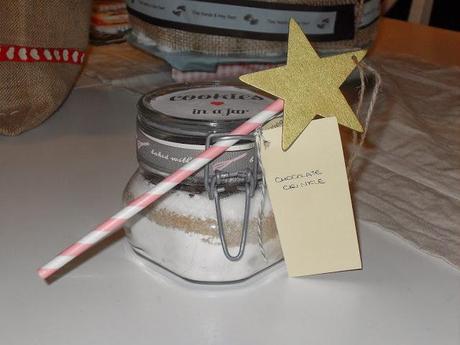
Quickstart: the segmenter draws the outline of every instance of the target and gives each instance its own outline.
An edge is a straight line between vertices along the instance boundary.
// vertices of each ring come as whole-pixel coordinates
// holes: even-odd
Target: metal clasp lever
[[[204,174],[205,176],[205,186],[210,199],[214,199],[216,211],[219,236],[224,253],[227,259],[231,261],[239,261],[243,255],[246,243],[249,222],[250,204],[250,200],[254,195],[257,183],[258,161],[257,153],[254,153],[253,160],[252,169],[248,168],[243,171],[229,172],[216,170],[211,176],[209,163],[205,168]],[[230,254],[225,235],[220,198],[220,193],[225,192],[225,186],[230,182],[238,184],[237,189],[245,192],[245,205],[242,229],[238,253],[234,256]],[[235,136],[224,134],[215,133],[209,135],[206,140],[206,149],[213,143],[220,141],[236,139],[255,142],[255,137],[251,135],[247,136]]]

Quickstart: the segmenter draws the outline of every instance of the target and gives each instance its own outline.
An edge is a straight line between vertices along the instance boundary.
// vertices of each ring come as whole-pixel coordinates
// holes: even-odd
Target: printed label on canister
[[[231,86],[212,86],[214,87],[194,88],[179,91],[159,96],[151,99],[148,105],[151,109],[166,115],[174,117],[195,120],[219,121],[238,120],[244,120],[256,114],[262,110],[274,100],[250,90]]]
[[[289,19],[294,17],[312,41],[333,41],[350,39],[354,38],[355,28],[366,26],[377,19],[379,15],[380,0],[365,0],[363,7],[363,16],[360,23],[355,23],[355,4],[349,3],[325,4],[311,5],[261,1],[237,1],[227,2],[220,0],[131,0],[127,3],[129,13],[144,21],[158,26],[200,33],[275,41],[286,40]]]

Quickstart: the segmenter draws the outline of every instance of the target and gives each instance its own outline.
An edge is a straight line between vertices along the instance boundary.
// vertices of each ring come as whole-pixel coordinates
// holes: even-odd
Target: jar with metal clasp
[[[245,280],[283,259],[274,217],[269,198],[263,184],[254,135],[238,137],[239,142],[203,169],[189,177],[173,190],[128,222],[125,228],[128,240],[137,255],[185,279],[197,282],[220,283]],[[143,96],[138,103],[137,132],[137,154],[139,166],[126,187],[123,198],[125,204],[150,189],[165,177],[190,161],[210,145],[229,138],[228,133],[267,106],[273,100],[240,84],[209,83],[205,84],[181,84],[158,89]]]

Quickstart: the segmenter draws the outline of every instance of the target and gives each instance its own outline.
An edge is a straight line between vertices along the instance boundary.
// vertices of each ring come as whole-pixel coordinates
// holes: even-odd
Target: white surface
[[[16,138],[0,137],[0,276],[0,344],[26,344],[66,345],[79,344],[296,344],[460,344],[460,273],[442,261],[421,253],[396,237],[369,223],[358,223],[364,270],[288,280],[283,263],[263,276],[236,286],[198,286],[153,272],[139,264],[129,251],[124,240],[118,241],[50,285],[46,285],[37,277],[35,270],[59,251],[87,233],[89,229],[117,210],[121,204],[122,189],[135,168],[135,104],[139,96],[115,89],[86,88],[75,91],[57,114],[39,128]]]

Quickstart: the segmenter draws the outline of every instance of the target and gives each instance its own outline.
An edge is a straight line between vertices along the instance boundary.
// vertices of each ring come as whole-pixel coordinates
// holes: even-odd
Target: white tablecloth
[[[37,277],[35,270],[63,248],[83,236],[91,228],[120,207],[122,188],[135,168],[135,124],[137,93],[105,85],[97,79],[87,80],[76,89],[59,111],[39,128],[14,138],[0,137],[0,277],[0,343],[9,345],[138,344],[371,344],[431,344],[458,345],[460,341],[460,272],[444,262],[423,253],[385,230],[391,229],[416,238],[424,226],[437,232],[422,243],[435,244],[458,229],[458,165],[452,162],[457,141],[451,143],[446,137],[455,138],[457,118],[453,114],[440,111],[430,115],[424,109],[433,102],[444,104],[447,94],[455,92],[435,81],[436,92],[421,92],[416,108],[415,101],[402,92],[386,97],[392,106],[408,111],[399,118],[392,112],[376,112],[370,143],[383,154],[372,158],[372,150],[363,156],[367,167],[357,179],[355,191],[363,270],[288,279],[283,262],[270,271],[243,284],[226,286],[209,286],[193,285],[143,266],[131,253],[124,239],[117,240],[48,286]],[[385,67],[392,79],[386,80],[408,91],[422,76],[416,75],[403,85],[398,84],[399,76],[391,74],[391,67]],[[394,136],[404,138],[403,142],[393,140]],[[405,213],[413,217],[403,222]]]

